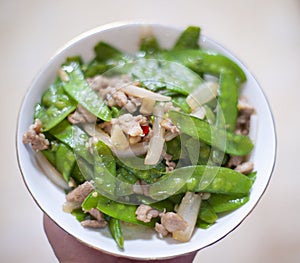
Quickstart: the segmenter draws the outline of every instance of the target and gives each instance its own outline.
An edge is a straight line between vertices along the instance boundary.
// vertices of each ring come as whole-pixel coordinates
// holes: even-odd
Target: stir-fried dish
[[[51,180],[64,189],[66,193],[66,202],[63,206],[64,211],[72,213],[84,228],[109,228],[112,236],[120,248],[124,248],[124,238],[122,232],[123,222],[142,225],[153,228],[161,237],[170,236],[179,241],[185,242],[190,240],[195,228],[207,228],[216,223],[219,217],[242,206],[249,200],[251,188],[255,178],[254,165],[248,158],[253,148],[253,143],[249,137],[250,121],[254,109],[240,93],[243,84],[246,80],[246,75],[238,64],[222,54],[202,48],[199,44],[200,28],[192,26],[184,30],[171,49],[163,49],[153,34],[141,34],[139,49],[135,54],[129,54],[101,41],[94,47],[95,57],[92,61],[83,62],[81,57],[69,57],[58,70],[57,78],[43,94],[41,100],[35,106],[33,123],[23,137],[24,144],[30,144],[41,167]]]

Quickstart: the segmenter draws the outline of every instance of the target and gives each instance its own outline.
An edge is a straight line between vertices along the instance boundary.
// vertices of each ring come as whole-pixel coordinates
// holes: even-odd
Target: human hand
[[[56,256],[61,263],[102,263],[100,262],[109,263],[133,263],[146,262],[141,260],[133,260],[120,257],[113,256],[87,246],[82,243],[75,238],[70,235],[58,226],[46,215],[44,215],[43,223],[44,225],[44,229],[50,244],[51,245]],[[151,262],[158,263],[189,263],[193,262],[196,252],[170,259],[162,260],[155,260]]]

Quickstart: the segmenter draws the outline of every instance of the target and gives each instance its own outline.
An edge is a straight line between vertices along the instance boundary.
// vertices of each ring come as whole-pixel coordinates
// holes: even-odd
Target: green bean
[[[110,232],[112,236],[116,242],[119,248],[123,249],[124,247],[124,239],[121,227],[120,220],[116,219],[112,217],[109,220],[109,226]]]
[[[238,85],[236,81],[235,76],[230,72],[225,72],[227,73],[222,73],[220,77],[220,86],[218,99],[219,105],[217,115],[217,122],[223,122],[223,117],[224,119],[224,124],[227,130],[231,132],[234,132],[235,127],[238,113],[238,107],[237,109],[238,101]],[[221,123],[221,127],[223,127],[222,125]]]
[[[97,95],[89,85],[85,79],[82,71],[79,64],[72,61],[70,64],[62,66],[62,70],[66,71],[67,77],[63,86],[65,91],[76,101],[91,113],[101,119],[108,122],[111,118],[111,112],[109,108],[99,95]]]
[[[195,117],[179,112],[174,111],[170,111],[169,116],[173,123],[183,132],[208,144],[219,149],[219,150],[224,151],[229,154],[240,156],[246,155],[251,152],[253,148],[253,144],[251,140],[248,136],[243,136],[228,132],[222,129],[218,129],[205,121],[199,119]]]
[[[77,103],[71,98],[66,94],[63,88],[62,83],[58,78],[53,85],[51,85],[45,92],[42,97],[42,104],[36,104],[35,108],[34,117],[35,119],[39,119],[42,123],[42,131],[44,132],[49,130],[54,127],[73,111],[76,109]]]
[[[77,126],[73,125],[70,124],[67,120],[63,120],[63,121],[50,130],[49,133],[59,140],[67,145],[74,150],[75,154],[79,155],[90,163],[94,162],[93,161],[92,157],[88,149],[87,145],[89,140],[89,136],[82,130]]]
[[[176,169],[171,172],[169,172],[154,184],[150,185],[149,194],[153,199],[160,200],[177,193],[181,193],[189,191],[192,192],[203,192],[227,194],[227,195],[236,194],[247,195],[250,191],[253,181],[246,176],[238,172],[228,168],[213,166],[197,165],[195,166],[188,166]]]
[[[195,49],[199,49],[199,43],[198,45],[200,33],[201,30],[200,27],[193,26],[189,26],[183,31],[177,40],[173,48],[175,50]]]

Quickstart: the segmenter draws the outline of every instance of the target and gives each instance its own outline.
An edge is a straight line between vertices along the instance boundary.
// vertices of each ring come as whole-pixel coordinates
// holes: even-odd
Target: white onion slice
[[[85,123],[84,125],[83,123],[83,128],[90,136],[95,137],[99,140],[101,141],[111,148],[112,146],[112,142],[110,136],[106,133],[100,128],[91,123]]]
[[[191,108],[193,110],[206,103],[214,98],[218,95],[219,84],[215,82],[204,82],[196,89],[186,98],[186,101]]]
[[[206,109],[202,106],[198,107],[190,114],[190,115],[203,120],[205,118],[206,114]]]
[[[164,115],[164,108],[160,105],[156,105],[153,111],[154,117],[155,115],[154,120],[152,128],[153,134],[151,138],[150,139],[149,146],[147,154],[145,158],[144,164],[149,165],[154,165],[158,163],[163,152],[164,146],[165,141],[164,136],[165,131],[164,130],[161,126],[160,124],[162,120],[162,116]]]
[[[46,175],[54,184],[63,189],[69,189],[69,187],[67,183],[63,178],[61,174],[56,169],[47,159],[41,152],[36,152],[35,157],[36,160],[38,164],[43,171]]]
[[[112,150],[116,156],[120,158],[120,157],[127,158],[131,157],[140,156],[146,154],[148,150],[148,143],[144,142],[140,143],[138,143],[131,146],[124,150],[116,149],[112,149]]]
[[[124,150],[129,147],[129,143],[127,138],[119,124],[113,124],[112,126],[111,135],[111,139],[113,148],[120,150]]]
[[[188,225],[186,229],[182,231],[176,231],[172,233],[173,238],[180,241],[184,242],[188,242],[190,239],[194,230],[201,204],[202,199],[201,194],[191,193],[193,192],[187,192],[183,198],[178,208],[177,214],[181,216],[187,223]]]
[[[69,213],[70,213],[74,210],[81,207],[81,204],[79,203],[66,201],[63,205],[63,211]]]
[[[142,103],[140,109],[140,113],[145,114],[143,115],[148,115],[152,114],[155,103],[155,100],[148,98],[143,98]]]
[[[170,101],[171,99],[171,97],[166,96],[156,93],[153,92],[149,90],[132,85],[128,85],[121,88],[122,91],[128,95],[129,95],[140,98],[146,98],[151,99],[157,101]]]

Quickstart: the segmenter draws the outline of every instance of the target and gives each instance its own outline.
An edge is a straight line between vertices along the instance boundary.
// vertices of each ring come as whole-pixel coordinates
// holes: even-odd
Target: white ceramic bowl
[[[183,28],[178,28],[156,24],[130,23],[116,23],[99,27],[81,35],[68,43],[51,58],[35,78],[25,96],[20,110],[16,137],[17,153],[20,169],[25,183],[32,196],[41,209],[61,227],[70,234],[87,245],[111,254],[138,259],[157,259],[168,258],[202,249],[220,240],[237,227],[251,212],[263,194],[271,177],[276,155],[276,138],[274,124],[270,108],[261,88],[256,80],[243,64],[227,50],[220,45],[206,37],[201,37],[201,46],[207,48],[221,52],[238,63],[246,73],[248,79],[241,93],[248,98],[250,104],[256,108],[256,114],[252,122],[251,136],[256,146],[249,158],[254,162],[257,173],[257,177],[251,192],[250,201],[240,208],[219,219],[216,224],[206,230],[197,229],[189,243],[179,243],[169,238],[159,239],[153,231],[142,233],[136,229],[125,229],[125,251],[119,250],[107,230],[96,231],[83,228],[73,216],[62,211],[62,205],[66,199],[63,191],[57,187],[42,173],[35,160],[31,148],[22,144],[22,136],[32,122],[34,104],[39,101],[43,92],[54,80],[57,74],[57,70],[67,56],[81,55],[86,62],[94,57],[93,48],[98,41],[105,41],[115,46],[121,50],[134,53],[138,47],[140,33],[146,27],[150,27],[162,46],[166,48],[171,47]]]

